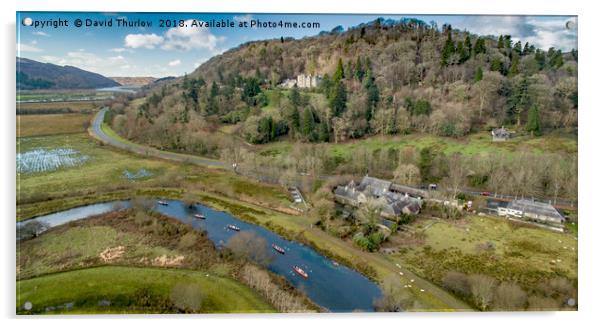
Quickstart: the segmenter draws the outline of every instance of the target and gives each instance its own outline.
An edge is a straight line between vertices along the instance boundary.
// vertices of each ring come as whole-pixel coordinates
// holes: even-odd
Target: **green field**
[[[20,111],[28,113],[35,113],[36,111],[40,113],[44,112],[49,113],[56,113],[65,111],[72,112],[89,112],[98,108],[101,104],[100,102],[86,101],[59,101],[55,102],[39,102],[21,103],[17,103],[17,111]]]
[[[65,134],[82,133],[86,131],[92,116],[90,114],[70,113],[64,114],[21,115],[17,115],[17,124],[16,129],[18,137],[47,136],[61,134]]]
[[[113,93],[109,92],[92,90],[39,90],[35,91],[23,91],[17,92],[16,99],[18,101],[55,101],[57,102],[74,100],[75,99],[79,100],[84,97],[93,100],[98,100],[107,99],[111,97]]]
[[[87,134],[69,134],[56,136],[21,138],[17,138],[17,151],[21,153],[36,149],[72,148],[81,154],[89,156],[89,160],[77,167],[63,168],[52,172],[30,173],[23,173],[18,175],[17,188],[17,204],[23,204],[50,200],[58,197],[71,196],[98,195],[109,191],[127,188],[140,184],[163,180],[172,173],[177,172],[186,165],[177,166],[164,161],[136,156],[123,152],[116,151],[109,147],[104,146],[89,138]],[[123,176],[126,169],[134,172],[144,168],[154,175],[143,180],[129,180]],[[17,214],[18,219],[23,217],[18,209]]]
[[[372,151],[379,150],[414,148],[418,150],[427,147],[431,147],[435,150],[446,154],[457,153],[468,155],[473,155],[491,153],[501,153],[509,155],[524,150],[535,154],[552,153],[564,153],[575,154],[577,150],[577,136],[565,135],[546,135],[542,137],[534,138],[527,136],[519,136],[505,142],[492,142],[489,133],[481,132],[457,139],[448,137],[442,137],[429,134],[414,134],[399,136],[375,136],[364,139],[353,140],[338,144],[330,143],[326,145],[328,153],[349,160],[355,152],[362,148]],[[284,154],[289,153],[294,145],[287,141],[281,141],[260,146],[262,152],[271,155]]]
[[[490,217],[471,216],[457,221],[449,221],[437,219],[422,219],[412,224],[412,232],[406,232],[395,235],[387,246],[396,247],[401,250],[394,257],[420,275],[439,284],[447,272],[452,271],[467,274],[483,274],[494,278],[499,281],[513,281],[522,286],[529,294],[538,295],[543,286],[558,278],[563,278],[571,283],[576,283],[577,279],[578,263],[577,259],[578,247],[577,240],[572,233],[560,233],[519,223],[511,222],[505,219]]]
[[[84,155],[88,155],[90,159],[80,166],[60,169],[56,171],[39,173],[23,173],[18,176],[17,191],[17,221],[35,216],[84,204],[131,197],[134,193],[127,191],[148,187],[182,187],[196,190],[213,191],[276,208],[287,208],[291,203],[285,190],[277,186],[259,183],[244,177],[216,169],[211,169],[189,164],[179,163],[131,154],[102,144],[92,139],[86,134],[69,134],[44,137],[17,138],[17,151],[21,153],[36,149],[72,148]],[[126,169],[132,173],[144,168],[154,175],[138,180],[129,180],[123,176]]]
[[[50,313],[173,313],[178,311],[170,297],[176,286],[198,289],[202,295],[202,301],[198,312],[207,313],[241,313],[274,312],[273,308],[265,302],[250,289],[228,278],[216,276],[205,272],[171,269],[106,266],[59,273],[17,282],[17,314],[29,314],[22,307],[27,300],[33,304],[31,313],[46,313],[46,308],[54,308]],[[103,306],[101,301],[105,301]]]

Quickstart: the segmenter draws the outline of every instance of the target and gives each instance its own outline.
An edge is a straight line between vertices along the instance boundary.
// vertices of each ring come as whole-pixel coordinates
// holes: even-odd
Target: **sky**
[[[467,30],[478,35],[491,35],[510,34],[515,41],[528,42],[544,49],[551,47],[568,51],[577,47],[577,16],[473,16],[383,15],[249,14],[157,13],[17,12],[17,56],[60,65],[69,65],[108,76],[151,76],[155,77],[178,76],[191,72],[198,66],[212,57],[248,41],[286,37],[302,38],[315,35],[322,31],[329,31],[339,25],[346,29],[381,17],[386,19],[417,18],[428,23],[435,22],[440,27],[444,24],[451,24],[454,29]],[[319,23],[319,27],[299,28],[249,26],[253,20],[264,23],[273,22]],[[151,26],[118,26],[118,20],[134,23],[140,21],[149,22]],[[202,24],[223,21],[234,23],[234,27],[206,26]],[[86,26],[86,20],[99,23],[111,22],[112,26]],[[82,21],[83,26],[75,27],[77,18]],[[67,21],[68,26],[58,26],[60,22]],[[27,27],[23,21],[32,22]],[[183,22],[184,27],[176,26]],[[239,27],[246,23],[248,27]]]

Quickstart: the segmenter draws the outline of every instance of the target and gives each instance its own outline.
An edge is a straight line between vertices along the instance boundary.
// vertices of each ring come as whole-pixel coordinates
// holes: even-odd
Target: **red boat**
[[[227,225],[227,228],[234,231],[240,231],[240,228],[234,225]]]
[[[168,204],[168,202],[160,200],[156,202],[158,202],[158,204],[165,206],[169,205]]]
[[[293,270],[302,277],[306,279],[309,277],[307,273],[304,270],[297,266],[293,266]]]
[[[285,250],[281,247],[275,244],[272,244],[272,248],[276,251],[282,254],[285,254]]]
[[[195,214],[194,215],[195,218],[204,219],[206,218],[203,214],[199,213]]]

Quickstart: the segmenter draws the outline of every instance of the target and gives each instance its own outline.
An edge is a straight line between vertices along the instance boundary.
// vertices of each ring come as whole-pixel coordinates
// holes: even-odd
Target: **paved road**
[[[89,130],[89,132],[93,137],[118,148],[119,148],[142,155],[152,156],[168,160],[191,163],[204,166],[226,168],[230,166],[223,162],[197,156],[163,151],[147,146],[125,142],[121,140],[113,138],[104,132],[101,127],[108,108],[102,108],[96,115],[93,120],[92,125]]]

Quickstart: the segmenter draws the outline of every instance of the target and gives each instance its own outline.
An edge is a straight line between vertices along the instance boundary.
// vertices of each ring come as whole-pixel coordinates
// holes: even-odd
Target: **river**
[[[205,230],[210,240],[219,248],[225,245],[237,232],[227,228],[226,225],[236,225],[241,231],[252,231],[267,241],[267,250],[272,253],[273,259],[268,267],[273,272],[284,277],[297,288],[301,290],[315,303],[333,312],[373,311],[373,302],[381,296],[381,292],[376,284],[361,274],[318,253],[310,247],[299,243],[286,240],[265,228],[245,222],[229,214],[198,204],[191,208],[185,206],[181,201],[167,201],[168,205],[156,205],[154,210],[192,226],[198,230]],[[52,227],[73,221],[112,211],[118,208],[124,208],[130,205],[126,200],[89,205],[38,217],[34,219],[48,224]],[[292,268],[296,264],[309,274],[309,278],[305,279],[294,272]],[[271,244],[275,244],[285,249],[285,254],[280,254],[271,248]],[[195,213],[202,213],[207,219],[194,218]],[[29,220],[18,224],[26,223],[33,220]]]

